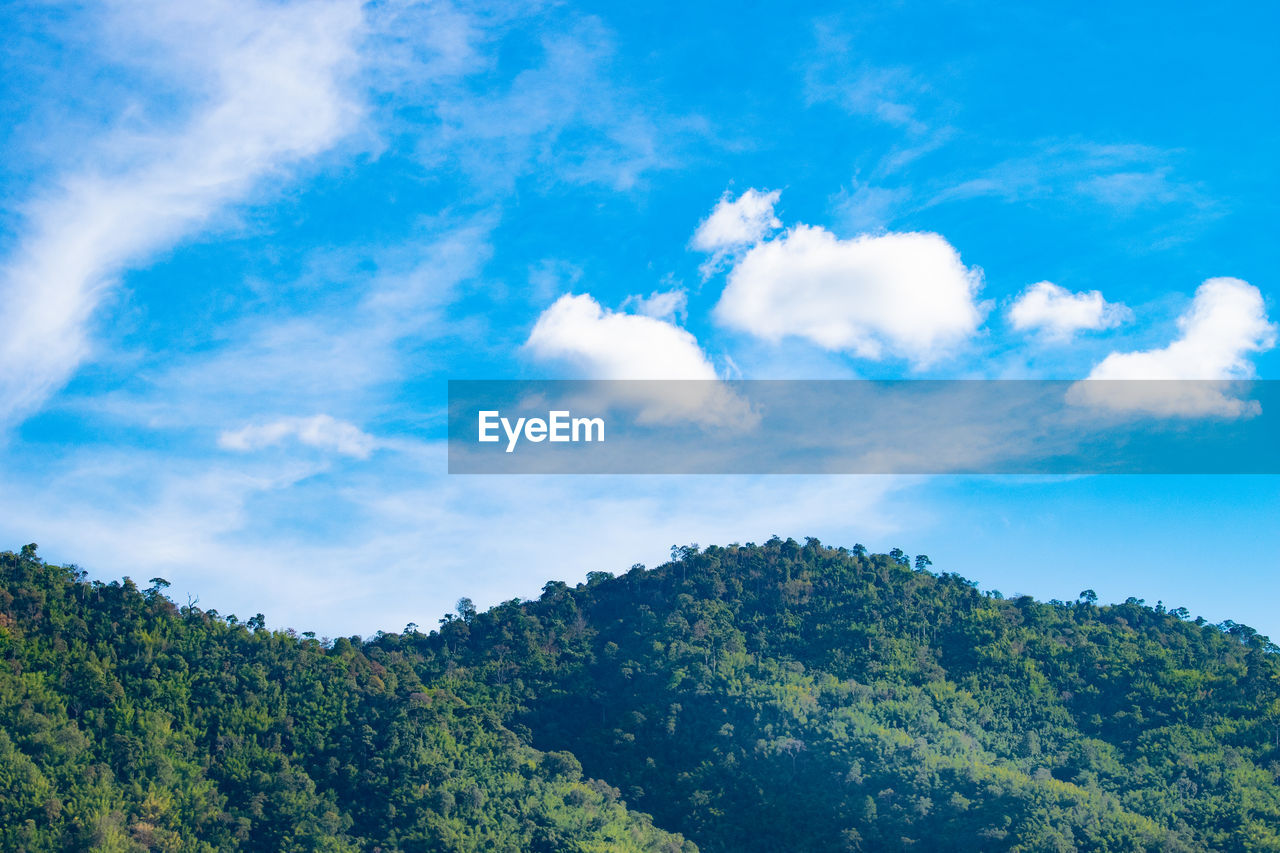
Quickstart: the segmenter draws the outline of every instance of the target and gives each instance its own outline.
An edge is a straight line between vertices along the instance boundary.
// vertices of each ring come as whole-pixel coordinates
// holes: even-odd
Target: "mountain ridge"
[[[1274,644],[1244,625],[1212,625],[1133,600],[1117,605],[1005,599],[897,551],[882,555],[775,538],[761,545],[673,548],[673,562],[618,575],[595,571],[576,587],[552,580],[536,601],[512,600],[480,613],[466,600],[435,629],[320,642],[169,602],[158,578],[150,588],[89,582],[75,569],[47,566],[31,550],[1,555],[0,647],[4,732],[26,732],[44,708],[45,736],[0,742],[0,774],[11,792],[1,840],[13,849],[67,849],[67,839],[94,839],[100,849],[259,849],[267,837],[276,849],[823,850],[1280,850],[1280,673]],[[98,768],[81,774],[81,785],[60,767]],[[288,797],[273,785],[294,778]]]

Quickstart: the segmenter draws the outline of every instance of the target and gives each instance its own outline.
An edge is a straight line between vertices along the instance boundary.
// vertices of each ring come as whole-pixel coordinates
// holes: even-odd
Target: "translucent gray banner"
[[[449,382],[449,472],[456,474],[769,474],[828,473],[861,474],[1280,474],[1280,385],[1271,381],[1139,380],[1127,381],[949,380],[551,381],[466,380]]]

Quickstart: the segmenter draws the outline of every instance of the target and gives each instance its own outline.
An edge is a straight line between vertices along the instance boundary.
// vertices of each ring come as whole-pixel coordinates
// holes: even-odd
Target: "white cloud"
[[[636,561],[659,565],[673,543],[763,541],[773,534],[819,537],[829,542],[875,541],[900,528],[897,519],[919,520],[927,510],[912,495],[921,478],[789,476],[735,477],[459,477],[446,475],[444,446],[426,445],[413,452],[392,452],[342,471],[342,478],[318,477],[315,463],[274,454],[206,460],[132,448],[80,447],[63,458],[21,470],[0,469],[0,532],[9,547],[35,540],[48,560],[79,562],[98,579],[163,576],[174,583],[169,593],[182,604],[192,594],[202,606],[245,617],[261,610],[272,624],[337,636],[399,629],[411,620],[428,627],[463,594],[485,607],[516,596],[535,597],[548,579],[581,580],[591,569],[623,572]]]
[[[119,133],[104,141],[100,163],[65,174],[45,195],[28,206],[26,232],[0,273],[5,338],[0,348],[0,421],[29,413],[64,382],[91,350],[86,327],[95,309],[127,267],[191,234],[227,204],[243,199],[257,181],[283,167],[326,150],[350,130],[359,111],[346,92],[346,82],[355,65],[355,42],[363,27],[360,5],[352,1],[282,4],[236,0],[195,4],[145,2],[121,8],[110,32],[120,52],[146,54],[158,76],[193,86],[201,103],[178,128],[143,135]]]
[[[1131,317],[1131,313],[1125,305],[1107,302],[1100,291],[1072,292],[1049,281],[1042,281],[1028,287],[1013,304],[1008,313],[1013,327],[1020,331],[1040,330],[1049,340],[1067,340],[1080,331],[1109,329],[1121,324]]]
[[[1172,169],[1168,167],[1159,167],[1143,171],[1119,171],[1109,174],[1084,177],[1076,183],[1075,188],[1079,193],[1119,212],[1130,213],[1145,205],[1178,203],[1190,192],[1189,188],[1182,187],[1171,177]]]
[[[758,242],[770,232],[782,226],[781,222],[774,214],[774,208],[780,197],[780,191],[761,192],[752,188],[742,193],[736,200],[727,194],[721,199],[711,213],[699,226],[692,239],[692,245],[695,249],[706,252],[716,252],[744,247]]]
[[[842,225],[851,232],[864,232],[884,229],[893,218],[898,209],[910,198],[910,190],[903,187],[889,188],[869,185],[855,181],[852,187],[841,191],[832,201]]]
[[[244,452],[254,451],[277,446],[291,439],[310,447],[363,459],[367,458],[378,445],[377,440],[349,422],[336,419],[326,413],[309,417],[291,417],[260,424],[248,425],[237,430],[225,431],[219,435],[218,444],[223,449]]]
[[[100,360],[106,366],[130,371],[130,380],[103,393],[66,392],[49,405],[87,418],[104,419],[124,429],[204,431],[210,425],[259,423],[280,413],[321,412],[357,422],[402,406],[391,395],[406,381],[440,369],[446,358],[442,336],[454,345],[473,346],[488,331],[442,313],[464,282],[477,276],[492,252],[486,217],[445,230],[416,229],[404,242],[365,249],[343,248],[312,254],[310,268],[296,281],[277,280],[261,297],[263,309],[208,328],[193,325],[180,340],[153,340],[151,350],[106,354]],[[309,295],[300,305],[296,297],[300,291]]]
[[[1192,305],[1178,320],[1179,337],[1164,348],[1128,353],[1110,353],[1090,374],[1090,379],[1235,379],[1253,377],[1254,366],[1247,356],[1273,348],[1276,341],[1276,326],[1269,322],[1261,293],[1253,285],[1236,278],[1220,277],[1206,280],[1197,290]]]
[[[652,317],[616,312],[604,308],[589,295],[564,295],[541,314],[525,345],[526,350],[539,360],[563,362],[582,372],[581,379],[716,379],[716,371],[691,333],[669,322]]]
[[[1002,161],[967,179],[954,181],[926,202],[926,206],[977,198],[997,198],[1010,203],[1044,199],[1059,200],[1072,197],[1087,200],[1118,216],[1128,216],[1147,208],[1176,205],[1182,214],[1182,225],[1216,215],[1215,206],[1199,186],[1179,177],[1175,168],[1178,153],[1138,144],[1100,144],[1076,140],[1064,141],[1048,139],[1034,142],[1034,153]]]
[[[836,105],[848,113],[897,129],[901,135],[901,140],[880,158],[875,170],[881,176],[899,171],[912,162],[940,148],[955,136],[956,131],[948,122],[957,110],[945,95],[945,87],[938,86],[909,66],[878,64],[870,60],[876,40],[863,34],[857,40],[836,21],[818,21],[814,26],[815,44],[806,56],[808,60],[804,78],[804,95],[809,106],[824,103]]]
[[[655,291],[647,297],[636,295],[629,296],[622,304],[623,309],[632,308],[638,314],[669,322],[674,322],[685,315],[687,306],[687,294],[685,290],[678,288],[666,291]]]
[[[715,311],[718,322],[775,343],[789,336],[803,338],[827,350],[847,351],[864,358],[901,357],[923,367],[975,334],[985,309],[974,301],[982,283],[981,269],[965,267],[957,251],[940,235],[929,233],[892,233],[842,240],[823,228],[800,224],[781,237],[755,246],[735,264]]]
[[[1197,290],[1192,305],[1178,320],[1179,337],[1163,348],[1124,353],[1112,352],[1089,373],[1088,380],[1235,380],[1252,378],[1256,372],[1249,355],[1271,349],[1276,344],[1277,326],[1268,320],[1264,301],[1258,288],[1237,278],[1220,277],[1206,280]],[[1123,387],[1086,382],[1072,386],[1073,401],[1117,410],[1140,411],[1166,415],[1216,415],[1234,417],[1258,413],[1257,402],[1237,399],[1223,383],[1183,382],[1127,382]]]
[[[928,131],[929,125],[919,115],[921,100],[928,100],[932,87],[908,67],[875,65],[865,60],[867,45],[855,45],[849,34],[827,22],[819,22],[814,27],[815,43],[805,75],[805,96],[810,104],[825,102],[836,103],[852,114],[867,117],[902,129],[911,134],[922,135]]]
[[[524,348],[538,360],[563,363],[580,373],[575,378],[613,380],[703,380],[695,382],[617,382],[588,391],[590,398],[575,402],[576,408],[623,406],[636,408],[638,423],[682,421],[737,428],[749,428],[758,422],[758,415],[735,393],[717,379],[716,371],[691,333],[665,320],[603,309],[590,295],[564,295],[540,316]]]
[[[724,266],[725,261],[739,251],[757,243],[783,224],[774,214],[775,206],[780,197],[780,191],[763,192],[750,188],[735,200],[727,192],[720,200],[709,216],[701,222],[689,244],[695,249],[712,255],[700,268],[703,278],[708,278]]]
[[[475,16],[494,30],[487,39],[490,50],[480,58],[470,54],[476,33],[461,38],[468,48],[454,65],[459,71],[488,70],[488,74],[468,75],[436,85],[387,94],[391,99],[404,99],[409,112],[421,112],[426,105],[434,118],[427,129],[432,141],[422,147],[422,156],[430,166],[454,157],[487,190],[510,191],[519,176],[536,172],[543,180],[552,175],[572,183],[603,184],[622,191],[632,189],[650,172],[671,167],[673,145],[696,121],[669,116],[656,116],[644,97],[620,84],[612,66],[615,53],[612,33],[595,17],[580,17],[570,27],[547,26],[540,40],[540,62],[519,68],[505,85],[493,70],[513,64],[501,45],[502,26],[493,26],[494,12]],[[415,31],[431,32],[434,22],[428,21]],[[502,14],[520,15],[523,10],[515,7]],[[520,54],[530,46],[522,39]]]

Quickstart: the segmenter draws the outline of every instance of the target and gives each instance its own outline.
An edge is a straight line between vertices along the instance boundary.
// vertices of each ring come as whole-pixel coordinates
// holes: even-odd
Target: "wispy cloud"
[[[6,333],[0,357],[0,422],[11,422],[29,412],[64,383],[92,348],[88,333],[92,313],[127,268],[195,232],[228,204],[244,199],[257,184],[287,166],[324,151],[349,132],[360,108],[346,87],[356,62],[355,45],[363,25],[360,7],[351,1],[284,5],[231,0],[199,4],[142,3],[117,7],[112,36],[143,41],[158,74],[168,71],[195,86],[198,105],[184,118],[145,137],[121,129],[103,139],[87,167],[69,169],[28,206],[23,238],[0,272]],[[126,41],[117,47],[126,54],[132,46]]]
[[[819,21],[814,28],[815,45],[804,79],[806,99],[811,103],[832,102],[853,113],[901,128],[913,136],[921,136],[929,131],[931,125],[920,117],[920,110],[916,103],[930,88],[911,68],[903,66],[880,66],[867,61],[850,34],[831,21]]]
[[[1198,186],[1179,177],[1174,169],[1175,153],[1145,145],[1131,144],[1103,144],[1079,141],[1045,140],[1035,146],[1037,152],[1003,160],[971,177],[959,180],[936,193],[925,206],[975,198],[992,197],[1012,202],[1049,198],[1087,200],[1121,215],[1131,214],[1142,208],[1176,203],[1206,212],[1212,207]]]
[[[323,252],[301,282],[276,285],[284,294],[278,299],[267,298],[267,310],[246,313],[201,333],[176,351],[157,350],[130,354],[140,364],[116,388],[87,397],[73,395],[58,401],[59,408],[117,424],[152,430],[225,430],[285,414],[325,411],[336,417],[363,422],[395,407],[394,391],[415,378],[441,369],[444,354],[422,352],[427,345],[438,347],[445,332],[460,337],[466,326],[446,323],[446,311],[463,283],[478,276],[489,256],[491,219],[481,218],[437,232],[416,230],[402,245]],[[311,295],[299,303],[288,296],[300,290]]]
[[[547,579],[581,580],[590,570],[624,571],[634,562],[661,563],[672,543],[760,541],[775,533],[837,541],[874,541],[899,528],[896,519],[922,516],[910,493],[914,478],[734,477],[524,477],[516,479],[444,475],[444,448],[429,444],[374,456],[370,462],[337,460],[328,469],[275,454],[204,461],[175,455],[80,448],[70,457],[36,472],[0,471],[0,528],[11,542],[39,541],[46,559],[78,561],[97,578],[166,576],[179,600],[195,595],[201,606],[246,616],[262,610],[271,624],[338,635],[397,629],[411,620],[426,626],[465,594],[485,606],[517,596],[535,597]]]
[[[409,71],[415,84],[387,95],[401,106],[394,124],[413,128],[419,137],[418,157],[428,168],[459,164],[481,190],[496,194],[509,193],[517,180],[535,173],[542,184],[552,178],[570,183],[597,184],[620,190],[633,188],[649,173],[672,167],[678,138],[696,126],[695,120],[666,116],[627,86],[613,66],[615,55],[611,32],[595,17],[578,17],[547,24],[532,56],[509,73],[497,66],[507,22],[464,22],[452,13],[448,19],[453,37],[429,62],[450,72],[433,77],[421,68]],[[418,23],[414,31],[433,33],[435,21]],[[404,67],[412,69],[422,58],[407,55]],[[388,79],[395,81],[398,72],[393,68]]]
[[[308,447],[363,459],[367,458],[379,444],[376,439],[351,423],[336,419],[326,413],[307,417],[285,417],[268,422],[247,425],[238,429],[225,431],[220,434],[217,444],[223,449],[241,452],[250,452],[278,446],[284,442],[292,440]]]
[[[675,323],[683,320],[687,312],[688,294],[682,287],[669,290],[651,292],[648,296],[630,295],[622,304],[622,310],[632,309],[635,313],[670,323]]]
[[[847,231],[855,233],[881,230],[887,227],[900,209],[909,203],[912,193],[908,187],[884,187],[871,185],[855,180],[851,186],[835,195],[831,201],[836,217]]]
[[[364,7],[352,0],[281,4],[254,0],[217,0],[203,5],[148,2],[113,7],[99,22],[106,55],[153,82],[154,105],[145,93],[98,138],[85,143],[59,176],[26,205],[21,235],[0,269],[4,322],[9,331],[0,347],[0,424],[11,424],[35,410],[96,352],[94,313],[128,273],[221,221],[233,206],[286,183],[289,169],[349,138],[376,154],[394,146],[413,146],[427,173],[460,164],[471,177],[480,204],[491,206],[512,190],[517,177],[533,174],[627,189],[650,170],[667,167],[670,137],[645,104],[613,79],[610,34],[597,19],[554,20],[543,31],[539,51],[513,73],[497,64],[505,36],[530,9],[393,2]],[[361,310],[403,330],[414,323],[416,306],[444,280],[456,258],[427,258],[399,289],[384,288]],[[259,351],[271,341],[304,337],[328,323],[287,313],[257,335]]]
[[[909,66],[897,64],[881,64],[868,59],[865,47],[841,22],[827,19],[818,21],[814,27],[814,45],[804,72],[804,95],[808,104],[832,104],[851,114],[896,130],[901,136],[880,158],[876,171],[880,175],[892,174],[945,145],[957,133],[950,118],[956,109],[939,93],[928,79]]]

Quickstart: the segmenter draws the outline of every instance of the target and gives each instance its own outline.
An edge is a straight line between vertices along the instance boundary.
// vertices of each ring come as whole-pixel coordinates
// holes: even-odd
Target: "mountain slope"
[[[762,546],[681,549],[678,561],[650,572],[638,567],[618,578],[595,572],[585,585],[548,584],[541,599],[450,619],[432,637],[383,637],[384,648],[414,647],[425,679],[450,676],[462,692],[528,727],[536,746],[573,751],[589,773],[607,779],[663,826],[681,831],[707,851],[946,850],[1280,850],[1280,670],[1274,645],[1242,625],[1211,626],[1132,601],[1115,607],[999,599],[960,577],[909,568],[905,555],[876,555],[776,539]]]
[[[438,687],[423,684],[405,660],[382,654],[378,663],[345,638],[325,648],[317,639],[264,630],[260,616],[245,624],[191,607],[178,609],[161,594],[162,582],[143,592],[131,584],[86,583],[76,570],[45,565],[29,546],[22,554],[0,553],[0,849],[18,851],[250,850],[291,851],[693,851],[693,845],[653,827],[646,817],[628,812],[609,785],[584,779],[572,755],[541,753],[526,746],[491,712]]]
[[[480,614],[466,601],[434,631],[321,641],[169,602],[158,579],[151,585],[87,583],[78,570],[44,565],[31,550],[0,556],[0,848],[8,850],[442,850],[617,851],[1048,850],[1280,850],[1280,666],[1276,646],[1241,624],[1212,625],[1133,600],[1117,606],[1004,599],[902,554],[876,555],[776,539],[762,545],[678,549],[671,564],[616,576],[594,571],[583,585],[548,582],[539,601],[511,601]]]

